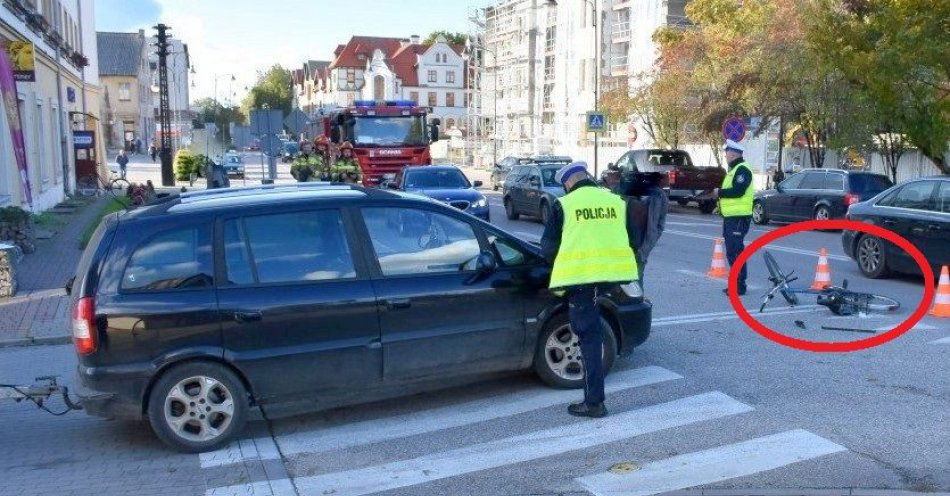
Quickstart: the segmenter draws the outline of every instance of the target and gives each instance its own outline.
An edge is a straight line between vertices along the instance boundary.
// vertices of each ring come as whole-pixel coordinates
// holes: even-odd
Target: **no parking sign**
[[[737,117],[730,117],[724,122],[722,130],[724,139],[739,142],[744,139],[746,132],[746,126],[745,121]]]

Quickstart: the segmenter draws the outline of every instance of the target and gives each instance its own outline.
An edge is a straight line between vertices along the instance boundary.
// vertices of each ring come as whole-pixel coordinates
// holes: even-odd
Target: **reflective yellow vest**
[[[634,250],[630,247],[626,226],[626,202],[620,197],[600,187],[587,186],[579,188],[559,199],[564,213],[564,219],[560,247],[554,263],[549,288],[559,288],[587,284],[613,282],[624,283],[639,279]]]
[[[755,190],[752,184],[750,184],[742,197],[736,198],[719,198],[719,205],[720,213],[724,217],[752,216],[753,202]],[[751,175],[752,171],[746,162],[741,162],[729,170],[723,180],[722,189],[732,188],[735,175],[740,168],[745,168]]]

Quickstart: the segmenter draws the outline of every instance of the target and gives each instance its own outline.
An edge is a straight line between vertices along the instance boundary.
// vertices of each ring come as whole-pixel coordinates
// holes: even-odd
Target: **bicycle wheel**
[[[109,189],[113,192],[123,193],[127,191],[130,185],[129,181],[125,179],[121,178],[117,178],[112,180],[109,184]]]
[[[872,294],[865,294],[867,304],[866,302],[867,310],[877,312],[891,312],[900,308],[900,304],[898,301],[891,298]]]
[[[788,276],[782,272],[777,262],[772,254],[765,250],[763,255],[767,268],[770,274],[770,281],[777,286],[783,286],[780,290],[780,292],[788,304],[793,305],[797,305],[799,301],[796,294],[792,292],[788,289]]]
[[[77,178],[76,190],[78,194],[88,197],[91,196],[95,196],[99,190],[99,184],[98,177],[93,174],[88,174]]]

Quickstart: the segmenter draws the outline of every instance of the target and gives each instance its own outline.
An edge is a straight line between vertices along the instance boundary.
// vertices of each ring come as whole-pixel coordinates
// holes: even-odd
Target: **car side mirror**
[[[491,251],[485,250],[478,255],[475,261],[475,271],[473,275],[466,280],[466,284],[472,284],[482,279],[497,270],[498,266],[497,260]]]
[[[477,180],[473,182],[473,186],[476,188],[482,187],[483,186],[483,182],[481,180]]]
[[[68,296],[71,295],[72,287],[74,283],[75,279],[75,275],[66,280],[64,287],[65,291]]]

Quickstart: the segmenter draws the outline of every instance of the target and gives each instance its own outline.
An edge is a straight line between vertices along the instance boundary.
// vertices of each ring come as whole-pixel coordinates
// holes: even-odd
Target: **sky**
[[[196,86],[191,90],[191,100],[214,95],[214,79],[218,75],[217,96],[223,103],[229,99],[236,104],[245,96],[245,87],[253,85],[259,73],[275,64],[296,70],[307,59],[332,60],[332,51],[354,35],[388,36],[406,38],[414,34],[424,36],[436,30],[469,32],[470,26],[468,19],[470,9],[491,4],[489,0],[150,0],[95,0],[97,31],[136,31],[144,28],[147,34],[154,34],[152,27],[160,21],[170,26],[172,35],[187,44],[195,74],[191,75]]]

